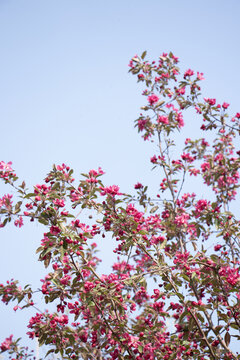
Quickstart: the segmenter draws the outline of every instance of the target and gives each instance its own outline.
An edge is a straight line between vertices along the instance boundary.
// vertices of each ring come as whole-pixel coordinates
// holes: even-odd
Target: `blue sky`
[[[106,173],[104,179],[107,184],[118,184],[123,192],[130,192],[137,181],[148,183],[154,182],[149,159],[154,152],[150,145],[143,142],[133,127],[133,121],[138,117],[139,109],[144,103],[140,86],[136,84],[136,79],[128,74],[128,61],[134,55],[147,50],[150,58],[155,59],[163,52],[171,51],[180,58],[180,67],[184,70],[188,68],[203,72],[206,79],[202,87],[207,97],[215,97],[221,102],[225,101],[231,103],[233,113],[239,111],[240,77],[239,18],[240,4],[238,0],[165,1],[159,0],[133,1],[29,0],[0,0],[0,61],[1,77],[0,82],[1,160],[13,162],[13,166],[20,178],[30,185],[41,182],[53,164],[65,162],[75,169],[75,176],[90,169],[101,166]],[[18,278],[25,282],[35,283],[41,275],[41,268],[33,254],[41,238],[42,229],[40,225],[27,225],[20,230],[10,227],[1,230],[0,282],[11,277]],[[0,340],[15,330],[20,337],[28,316],[12,312],[0,303],[0,322],[6,324],[0,328]],[[9,190],[0,184],[1,195]],[[104,250],[107,265],[110,253]],[[195,118],[189,118],[189,130]]]

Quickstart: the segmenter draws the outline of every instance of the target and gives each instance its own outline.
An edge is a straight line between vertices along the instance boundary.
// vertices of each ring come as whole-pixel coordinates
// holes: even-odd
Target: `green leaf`
[[[197,276],[196,272],[194,272],[191,274],[191,278],[192,280],[197,278]]]
[[[181,323],[183,319],[188,315],[189,315],[189,312],[188,311],[184,311],[180,316],[179,320]]]
[[[180,293],[179,292],[175,294],[182,300],[184,300],[184,296]]]
[[[144,51],[141,56],[141,58],[143,61],[146,56],[147,52],[147,51]]]
[[[239,330],[239,326],[235,323],[230,323],[230,326],[231,328]]]
[[[22,201],[20,201],[16,203],[15,208],[15,213],[19,211],[22,204]]]
[[[224,327],[222,325],[218,325],[217,327],[216,325],[214,332],[215,334],[219,334],[220,330]]]
[[[60,248],[60,259],[63,259],[65,252],[65,250],[62,245]]]
[[[230,336],[229,332],[226,332],[224,339],[227,346],[228,346],[231,340],[231,334]]]
[[[38,249],[37,247],[36,254],[42,251],[43,249],[43,247],[41,245]]]
[[[183,274],[180,276],[188,282],[190,282],[190,278],[185,274]]]
[[[218,264],[219,262],[219,257],[217,255],[213,254],[209,257],[214,261],[212,262],[214,262]]]
[[[38,221],[40,223],[44,225],[48,225],[48,220],[47,220],[43,218],[39,218]]]
[[[36,195],[35,193],[30,193],[26,195],[23,197],[26,199],[33,197],[37,196]]]
[[[157,211],[159,207],[157,205],[153,207],[150,211],[151,214]]]
[[[165,248],[167,241],[167,239],[165,239],[161,244],[159,247],[160,250],[164,248]]]
[[[205,322],[203,321],[205,321],[203,316],[202,316],[199,312],[197,313],[196,314],[199,320],[203,323]]]

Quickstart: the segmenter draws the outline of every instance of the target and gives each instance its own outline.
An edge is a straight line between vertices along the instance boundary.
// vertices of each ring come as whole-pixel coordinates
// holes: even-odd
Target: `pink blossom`
[[[151,244],[155,244],[156,245],[160,243],[162,243],[166,240],[165,237],[161,236],[155,237],[154,235],[151,240]]]
[[[186,138],[185,141],[185,145],[187,145],[190,141],[191,143],[191,138]]]
[[[181,156],[181,158],[185,161],[189,163],[193,162],[195,160],[194,157],[193,157],[188,153],[183,153]]]
[[[10,335],[9,337],[4,340],[0,346],[1,351],[3,352],[9,349],[10,349],[10,347],[12,343],[12,341],[13,335]]]
[[[1,199],[0,197],[0,208],[3,207],[4,207],[8,210],[11,210],[12,206],[12,200],[11,202],[12,195],[8,194],[4,195]]]
[[[85,181],[88,183],[91,184],[97,184],[98,182],[98,181],[95,177],[91,177]]]
[[[52,202],[54,203],[54,204],[59,207],[64,207],[65,205],[65,203],[63,199],[58,199],[58,198]]]
[[[157,158],[155,154],[153,157],[152,156],[150,160],[152,163],[156,163],[157,162]]]
[[[148,100],[150,105],[152,105],[158,102],[159,98],[157,95],[153,94],[149,96],[148,95]]]
[[[201,145],[205,147],[205,146],[209,146],[209,143],[204,139],[202,139]]]
[[[184,122],[183,117],[181,112],[180,112],[176,114],[176,120],[178,123],[179,128],[183,127],[184,126]]]
[[[222,266],[220,270],[219,271],[219,275],[226,278],[226,280],[229,284],[233,286],[238,282],[239,282],[240,276],[238,269],[232,268],[229,266]]]
[[[19,218],[15,220],[14,225],[19,227],[20,229],[23,225],[23,219],[21,215]]]
[[[141,118],[139,119],[138,120],[138,127],[139,131],[143,131],[146,127],[146,125],[148,121],[147,119]]]
[[[204,98],[205,102],[206,102],[210,105],[212,106],[216,104],[216,99],[206,98]]]
[[[61,231],[61,229],[57,226],[52,225],[50,229],[50,233],[53,235],[58,235]]]
[[[174,222],[177,226],[181,226],[187,224],[189,217],[190,217],[189,214],[185,213],[183,213],[181,214],[176,216]]]
[[[64,163],[61,165],[57,165],[56,167],[58,171],[61,171],[67,168],[67,167]]]
[[[198,114],[201,114],[202,112],[200,108],[196,106],[195,105],[195,109]]]
[[[204,80],[206,79],[202,76],[205,74],[197,72],[197,79],[200,80]]]
[[[199,200],[195,206],[195,215],[197,219],[200,215],[201,215],[203,211],[208,209],[209,205],[209,202],[206,200],[203,199]]]
[[[142,184],[138,182],[138,183],[134,185],[135,190],[136,189],[140,189],[144,187],[143,186]]]
[[[99,170],[95,170],[93,169],[89,171],[89,176],[92,177],[96,177],[100,175],[103,175],[104,173],[104,172],[101,168],[100,166],[98,169]]]
[[[27,336],[28,335],[30,339],[34,339],[35,335],[35,332],[34,331],[30,332],[31,331],[27,332]]]
[[[7,164],[3,161],[1,161],[0,164],[0,171],[10,172],[14,170],[11,168],[12,162],[8,162]]]
[[[186,76],[190,76],[194,75],[194,71],[190,69],[186,70],[184,74],[184,78],[188,77]]]
[[[184,95],[185,93],[186,88],[185,87],[181,87],[183,88],[176,89],[176,93],[180,95]]]
[[[179,58],[175,56],[172,54],[172,57],[175,63],[178,63],[179,62]]]
[[[116,185],[111,185],[113,186],[105,187],[100,187],[101,193],[101,195],[110,195],[114,196],[117,195],[121,195],[123,194],[119,193],[119,187]]]
[[[128,65],[131,69],[132,68],[134,67],[133,61],[131,59]]]
[[[138,74],[138,79],[140,80],[144,79],[144,75],[142,74]]]
[[[92,282],[86,281],[84,285],[84,287],[86,291],[86,292],[90,292],[95,286]]]
[[[190,168],[189,171],[191,177],[193,175],[196,176],[200,173],[200,170],[195,168]]]
[[[225,109],[227,109],[228,108],[230,104],[229,104],[225,102],[222,104],[222,108]]]
[[[201,164],[201,168],[203,173],[210,169],[210,164],[207,162],[203,162],[205,163]]]
[[[158,116],[158,123],[162,123],[167,125],[168,123],[169,125],[168,117],[166,116]]]

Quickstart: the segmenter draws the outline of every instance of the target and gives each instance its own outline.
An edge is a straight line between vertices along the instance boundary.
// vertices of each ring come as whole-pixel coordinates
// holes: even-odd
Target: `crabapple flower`
[[[158,102],[159,98],[157,95],[153,94],[149,96],[148,97],[148,101],[150,105],[153,105]]]
[[[101,193],[102,196],[107,195],[115,196],[116,195],[122,195],[119,191],[119,187],[116,185],[111,185],[113,186],[105,187],[100,186],[102,187],[100,187]]]
[[[206,102],[210,105],[212,106],[216,104],[216,99],[206,98],[204,98],[205,102]]]
[[[11,335],[3,341],[0,346],[1,351],[3,352],[9,349],[10,349],[10,347],[12,343],[13,335]]]
[[[229,104],[225,102],[222,104],[222,107],[225,111],[229,106],[231,104]]]
[[[167,116],[158,116],[158,120],[157,120],[159,124],[162,123],[163,124],[167,124],[165,125],[169,124],[169,121]]]
[[[2,161],[0,163],[0,171],[9,172],[13,171],[12,167],[11,169],[12,162],[4,163],[6,162]]]
[[[136,189],[140,189],[144,187],[143,186],[142,184],[138,182],[138,183],[134,185],[135,190]]]
[[[190,77],[190,76],[194,75],[194,71],[190,69],[189,69],[187,70],[186,70],[184,74],[184,78],[186,79],[186,77]]]
[[[19,218],[15,220],[14,225],[17,227],[21,228],[23,225],[23,219],[21,215]]]
[[[203,75],[205,74],[197,72],[197,79],[200,80],[205,80],[204,76]]]

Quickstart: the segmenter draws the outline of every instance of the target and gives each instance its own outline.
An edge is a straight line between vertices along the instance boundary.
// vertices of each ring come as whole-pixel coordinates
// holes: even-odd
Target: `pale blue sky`
[[[203,85],[206,96],[231,103],[233,113],[240,110],[239,100],[240,88],[240,49],[239,45],[240,25],[239,18],[240,4],[238,0],[165,1],[159,0],[107,1],[55,0],[0,0],[0,84],[1,160],[13,162],[13,166],[20,178],[32,185],[42,180],[53,164],[65,162],[74,168],[77,174],[100,166],[106,171],[105,183],[120,185],[122,191],[129,192],[137,181],[147,183],[154,182],[149,158],[154,152],[150,145],[143,142],[132,125],[145,101],[141,96],[141,87],[136,84],[136,79],[128,74],[128,62],[133,55],[148,50],[149,57],[156,58],[163,52],[171,51],[181,59],[180,66],[184,71],[187,67],[203,72],[206,79]],[[1,248],[0,282],[12,276],[25,282],[36,283],[40,276],[40,266],[35,264],[33,254],[41,238],[42,227],[31,224],[20,230],[9,227],[0,231]],[[6,324],[0,328],[0,340],[16,329],[17,337],[21,335],[28,316],[12,312],[0,303],[0,322]],[[190,130],[195,118],[190,118],[188,126]],[[0,184],[1,195],[8,191]],[[106,262],[109,255],[106,250]]]

